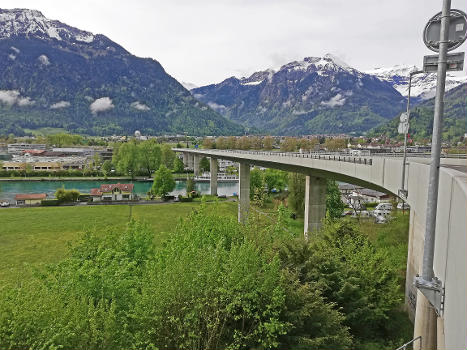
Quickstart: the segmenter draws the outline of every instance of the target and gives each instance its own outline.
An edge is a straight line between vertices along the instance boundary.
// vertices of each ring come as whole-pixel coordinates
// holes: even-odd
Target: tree
[[[153,183],[152,190],[154,194],[159,196],[164,197],[170,192],[174,190],[176,184],[171,172],[165,165],[161,165],[159,169],[157,170],[155,174]]]
[[[331,180],[327,180],[326,208],[326,212],[328,217],[332,219],[341,217],[344,210],[344,203],[342,202],[341,195],[338,185],[335,181]]]
[[[273,189],[275,189],[279,191],[283,190],[287,184],[287,173],[283,171],[275,169],[269,168],[264,171],[264,182],[266,185],[269,194],[270,193],[271,193]]]
[[[195,184],[193,178],[189,177],[186,181],[186,196],[188,197],[195,189]]]
[[[263,172],[259,169],[255,168],[250,171],[250,199],[254,199],[256,195],[257,196],[262,192],[264,191]]]
[[[295,152],[297,149],[297,139],[293,137],[286,137],[280,146],[282,152]]]
[[[66,190],[62,187],[58,189],[57,189],[55,193],[55,196],[58,201],[63,202],[76,202],[80,196],[80,192],[79,191],[74,189],[70,190]]]
[[[288,173],[288,198],[287,200],[288,206],[296,215],[302,216],[304,212],[305,192],[305,175],[298,173]]]
[[[184,163],[183,162],[180,158],[176,156],[174,159],[173,170],[176,173],[183,173],[185,169]]]
[[[170,145],[168,144],[163,144],[161,148],[161,153],[162,151],[161,158],[161,163],[165,165],[167,169],[168,168],[172,168],[173,166],[174,159],[176,156],[174,151],[172,150]]]
[[[215,148],[215,143],[213,139],[211,138],[204,138],[202,144],[203,148],[206,149],[210,149]]]
[[[120,146],[119,145],[117,152],[114,152],[113,160],[113,164],[115,164],[118,172],[122,174],[130,175],[133,178],[139,172],[140,166],[140,162],[138,148],[136,144],[132,142],[124,143]]]
[[[112,162],[109,160],[105,160],[102,165],[101,170],[104,175],[105,176],[106,176],[111,172],[112,168]]]
[[[329,151],[337,151],[343,149],[345,149],[347,146],[347,140],[343,138],[326,138],[325,142],[324,143],[324,147]]]
[[[162,160],[162,153],[160,145],[154,140],[147,140],[149,141],[144,141],[138,144],[137,149],[139,157],[140,162],[140,166],[146,171],[147,176],[151,176],[154,171],[158,170],[161,164]]]
[[[218,149],[226,149],[227,147],[227,142],[226,138],[221,136],[222,137],[218,137],[215,142],[217,150]]]
[[[272,150],[274,142],[274,138],[270,136],[267,136],[263,138],[263,148],[266,150]]]
[[[206,157],[202,157],[199,164],[200,168],[203,172],[209,172],[210,170],[210,162],[208,158]]]

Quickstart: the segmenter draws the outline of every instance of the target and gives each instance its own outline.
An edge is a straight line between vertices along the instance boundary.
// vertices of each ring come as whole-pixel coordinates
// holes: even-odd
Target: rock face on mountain
[[[364,73],[352,68],[337,58],[329,54],[322,57],[308,57],[301,61],[292,62],[282,66],[278,71],[270,70],[257,72],[246,78],[231,77],[218,84],[209,85],[191,90],[194,96],[231,120],[250,127],[256,127],[264,132],[287,135],[310,134],[352,133],[359,134],[385,122],[404,109],[406,99],[388,83],[374,76]]]
[[[372,70],[366,71],[366,73],[376,76],[382,80],[390,83],[399,93],[405,97],[408,95],[408,85],[410,72],[421,70],[415,66],[395,65],[397,66],[386,68],[376,68]],[[437,77],[436,73],[422,73],[413,76],[411,87],[411,95],[416,103],[429,99],[435,96],[436,91]],[[448,72],[446,80],[446,91],[448,91],[467,82],[467,76],[465,75],[461,76]]]
[[[187,132],[191,134],[242,134],[243,128],[227,120],[204,104],[198,101],[179,83],[165,72],[162,66],[153,59],[136,57],[103,35],[97,35],[71,27],[58,21],[49,20],[38,11],[21,9],[0,10],[0,132],[4,134],[12,133],[21,134],[26,129],[35,129],[45,127],[62,128],[72,132],[96,135],[133,133],[137,129],[146,134],[179,133]]]
[[[464,138],[464,134],[467,133],[467,82],[450,90],[445,95],[445,104],[443,122],[443,132],[442,134],[443,140],[457,142]],[[433,125],[434,107],[435,98],[424,101],[411,109],[409,134],[416,140],[424,139],[427,141],[431,141]],[[370,131],[369,136],[383,136],[393,138],[397,137],[402,138],[402,135],[398,135],[397,131],[399,122],[399,115],[389,122]]]

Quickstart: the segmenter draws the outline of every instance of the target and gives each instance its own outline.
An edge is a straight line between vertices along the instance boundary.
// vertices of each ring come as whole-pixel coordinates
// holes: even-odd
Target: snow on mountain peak
[[[374,75],[380,79],[380,80],[389,82],[401,95],[407,97],[408,93],[408,82],[410,73],[420,69],[413,65],[396,65],[392,67],[382,67],[366,71],[365,73]],[[437,80],[437,75],[432,73],[425,73],[414,75],[412,79],[411,92],[411,97],[417,97],[423,100],[431,98],[435,96]],[[458,76],[448,73],[446,79],[446,91],[456,87],[463,83],[467,83],[467,76]]]
[[[284,65],[279,69],[284,70],[298,70],[305,71],[309,70],[316,71],[321,75],[327,71],[343,71],[356,72],[356,70],[352,68],[342,60],[336,56],[328,53],[321,57],[306,57],[301,61],[294,61]]]
[[[4,38],[8,38],[12,36],[38,36],[44,38],[60,40],[67,39],[89,43],[94,40],[94,34],[74,28],[57,21],[48,19],[39,10],[23,9],[14,9],[8,10],[4,9],[0,9],[0,39]]]

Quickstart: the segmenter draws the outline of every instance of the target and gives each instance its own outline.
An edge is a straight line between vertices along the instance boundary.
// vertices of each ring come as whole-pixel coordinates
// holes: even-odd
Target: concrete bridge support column
[[[326,178],[324,178],[313,176],[306,176],[305,201],[304,226],[304,234],[306,239],[309,232],[314,232],[320,229],[326,213]]]
[[[184,167],[189,167],[189,155],[190,157],[189,153],[185,152],[183,152],[183,161]]]
[[[246,222],[248,217],[250,202],[250,164],[241,162],[239,165],[239,187],[238,210],[238,221],[242,223]]]
[[[193,163],[194,176],[199,176],[200,174],[200,163],[201,157],[198,155],[194,155],[193,162]]]
[[[210,194],[214,196],[217,196],[217,172],[218,174],[217,159],[212,157],[210,159]]]

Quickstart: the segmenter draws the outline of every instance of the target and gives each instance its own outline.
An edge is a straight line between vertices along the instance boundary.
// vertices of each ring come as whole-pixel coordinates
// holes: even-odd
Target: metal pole
[[[451,0],[443,0],[443,5],[441,19],[439,54],[438,68],[437,73],[437,82],[433,129],[431,154],[431,158],[429,182],[426,218],[426,225],[424,247],[422,279],[430,283],[434,277],[433,265],[434,255],[435,233],[438,193],[441,144],[441,136],[443,119],[445,86],[447,63],[447,47],[448,41]]]

